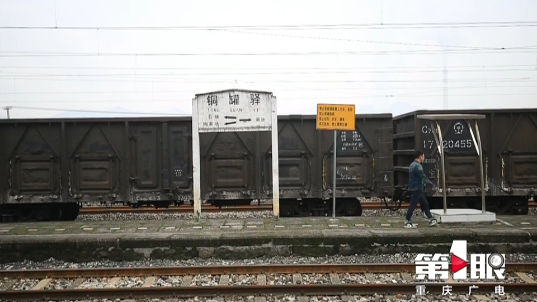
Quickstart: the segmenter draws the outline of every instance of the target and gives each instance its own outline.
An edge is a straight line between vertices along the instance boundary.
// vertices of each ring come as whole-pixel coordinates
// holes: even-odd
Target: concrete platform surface
[[[440,222],[445,223],[475,222],[496,222],[496,213],[492,212],[487,212],[487,210],[484,214],[481,210],[471,209],[447,209],[445,214],[443,209],[434,209],[436,210],[431,210],[431,214],[439,219]]]
[[[413,219],[418,226],[414,229],[404,229],[404,217],[344,217],[334,221],[328,218],[234,219],[219,220],[215,219],[201,220],[117,221],[30,223],[0,224],[0,262],[10,262],[24,259],[42,261],[51,257],[68,261],[94,261],[100,259],[123,260],[137,260],[149,257],[156,259],[182,259],[198,257],[241,258],[282,255],[320,256],[338,254],[346,255],[359,254],[409,252],[448,252],[453,240],[468,240],[468,251],[491,252],[495,251],[507,253],[518,252],[537,253],[537,216],[501,216],[494,222],[483,223],[445,224],[429,227],[423,218]]]

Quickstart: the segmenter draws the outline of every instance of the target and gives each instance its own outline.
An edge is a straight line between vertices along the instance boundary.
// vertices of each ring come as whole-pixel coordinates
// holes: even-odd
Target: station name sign
[[[317,130],[355,130],[355,105],[339,104],[318,104],[317,109]]]
[[[272,94],[268,93],[252,91],[232,90],[197,95],[197,108],[199,128],[199,132],[222,132],[245,131],[270,131],[272,124],[272,106],[273,98]]]

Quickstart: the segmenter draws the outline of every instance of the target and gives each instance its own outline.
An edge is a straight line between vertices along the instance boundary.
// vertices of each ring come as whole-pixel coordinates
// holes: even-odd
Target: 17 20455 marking
[[[472,140],[470,139],[465,139],[467,140],[461,139],[463,140],[443,140],[443,148],[446,149],[468,149],[473,147]],[[423,148],[426,149],[431,149],[433,148],[435,144],[434,140],[423,140]]]

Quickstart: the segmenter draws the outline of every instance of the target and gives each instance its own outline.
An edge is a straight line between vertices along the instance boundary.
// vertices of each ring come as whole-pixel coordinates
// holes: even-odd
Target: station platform
[[[498,216],[494,222],[478,223],[450,223],[429,227],[426,220],[420,217],[413,218],[417,228],[407,229],[403,228],[404,217],[347,217],[334,220],[326,218],[235,219],[177,220],[143,221],[49,222],[0,224],[0,263],[24,260],[42,261],[52,257],[59,260],[79,262],[103,259],[118,260],[139,260],[144,258],[167,259],[209,258],[213,257],[229,259],[294,255],[309,256],[369,254],[388,254],[402,252],[422,253],[427,252],[433,253],[438,252],[448,253],[453,240],[468,240],[468,252],[537,253],[537,216]]]

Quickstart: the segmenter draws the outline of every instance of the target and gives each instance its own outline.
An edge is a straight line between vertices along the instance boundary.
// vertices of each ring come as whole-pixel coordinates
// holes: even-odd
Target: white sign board
[[[198,132],[225,132],[248,131],[270,131],[272,123],[271,117],[272,113],[272,94],[267,92],[246,91],[238,90],[230,90],[225,91],[196,95],[198,119]]]

